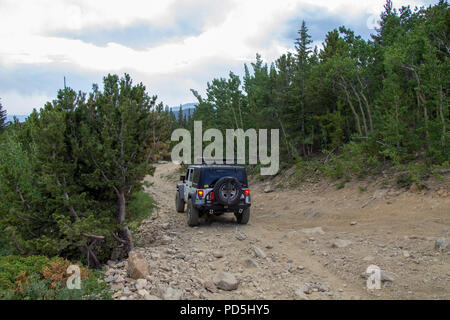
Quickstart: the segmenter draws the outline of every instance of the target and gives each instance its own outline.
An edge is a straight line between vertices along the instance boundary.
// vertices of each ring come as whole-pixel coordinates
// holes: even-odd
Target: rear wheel
[[[199,211],[193,206],[192,199],[189,199],[187,205],[187,224],[192,227],[195,226],[197,226],[199,223]]]
[[[175,200],[176,208],[177,212],[181,213],[184,212],[185,208],[185,203],[183,199],[181,199],[181,198],[178,191],[177,190]]]
[[[237,222],[237,223],[242,224],[247,224],[249,220],[250,216],[250,208],[246,208],[242,213],[235,213],[236,218]]]

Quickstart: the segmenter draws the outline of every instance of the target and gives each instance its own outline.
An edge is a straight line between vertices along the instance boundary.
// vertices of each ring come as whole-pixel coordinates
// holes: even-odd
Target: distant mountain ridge
[[[199,103],[186,103],[181,105],[182,109],[182,113],[183,117],[189,116],[189,113],[191,117],[192,116],[195,108],[198,104]],[[14,117],[16,117],[19,121],[20,122],[25,122],[26,118],[30,115],[7,115],[6,120],[6,122],[13,122]],[[175,114],[176,119],[178,119],[179,110],[180,106],[172,106],[174,107],[169,107],[169,111]]]
[[[181,105],[182,111],[182,116],[185,117],[189,116],[192,117],[194,111],[196,106],[199,104],[197,103],[186,103]],[[178,118],[180,106],[172,106],[174,107],[170,107],[170,112],[174,113],[175,116],[178,121]]]

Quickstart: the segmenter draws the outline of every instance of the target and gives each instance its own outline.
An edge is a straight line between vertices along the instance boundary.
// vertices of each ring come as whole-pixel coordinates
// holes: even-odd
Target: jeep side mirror
[[[185,176],[183,175],[181,175],[180,178],[181,181],[185,182]]]

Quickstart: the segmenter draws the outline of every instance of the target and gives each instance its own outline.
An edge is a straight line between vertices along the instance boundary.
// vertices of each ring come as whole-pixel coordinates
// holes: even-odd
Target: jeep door
[[[186,203],[187,201],[189,193],[192,191],[193,168],[191,168],[187,170],[185,187],[184,190],[184,196]]]

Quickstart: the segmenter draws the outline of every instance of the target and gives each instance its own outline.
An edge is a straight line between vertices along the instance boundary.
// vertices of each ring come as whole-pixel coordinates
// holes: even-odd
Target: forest
[[[78,92],[69,87],[59,90],[56,98],[31,114],[25,122],[6,123],[6,109],[0,104],[0,292],[1,298],[81,298],[64,289],[63,279],[52,279],[49,270],[67,267],[69,261],[79,262],[91,284],[83,297],[109,298],[105,288],[95,282],[96,271],[109,259],[122,259],[134,248],[133,233],[140,222],[150,214],[154,205],[152,198],[145,192],[143,178],[154,171],[153,163],[159,160],[170,160],[171,132],[180,127],[193,130],[193,121],[203,121],[203,129],[280,129],[280,164],[282,168],[295,167],[298,180],[307,175],[323,175],[343,182],[367,175],[378,175],[386,166],[402,172],[397,183],[407,185],[415,182],[422,188],[421,180],[450,166],[449,58],[450,48],[449,34],[450,18],[447,1],[442,0],[433,6],[413,9],[407,6],[396,10],[388,0],[380,17],[380,26],[368,41],[344,26],[329,31],[323,41],[323,48],[313,47],[306,20],[301,23],[293,51],[282,55],[274,62],[264,62],[258,53],[253,63],[244,65],[244,75],[242,79],[231,71],[228,78],[217,78],[208,82],[205,97],[191,89],[198,103],[191,117],[176,117],[157,101],[157,96],[149,94],[142,83],[134,84],[128,73],[121,77],[109,74],[104,77],[102,89],[94,83],[91,93]],[[52,288],[45,293],[37,288]]]

